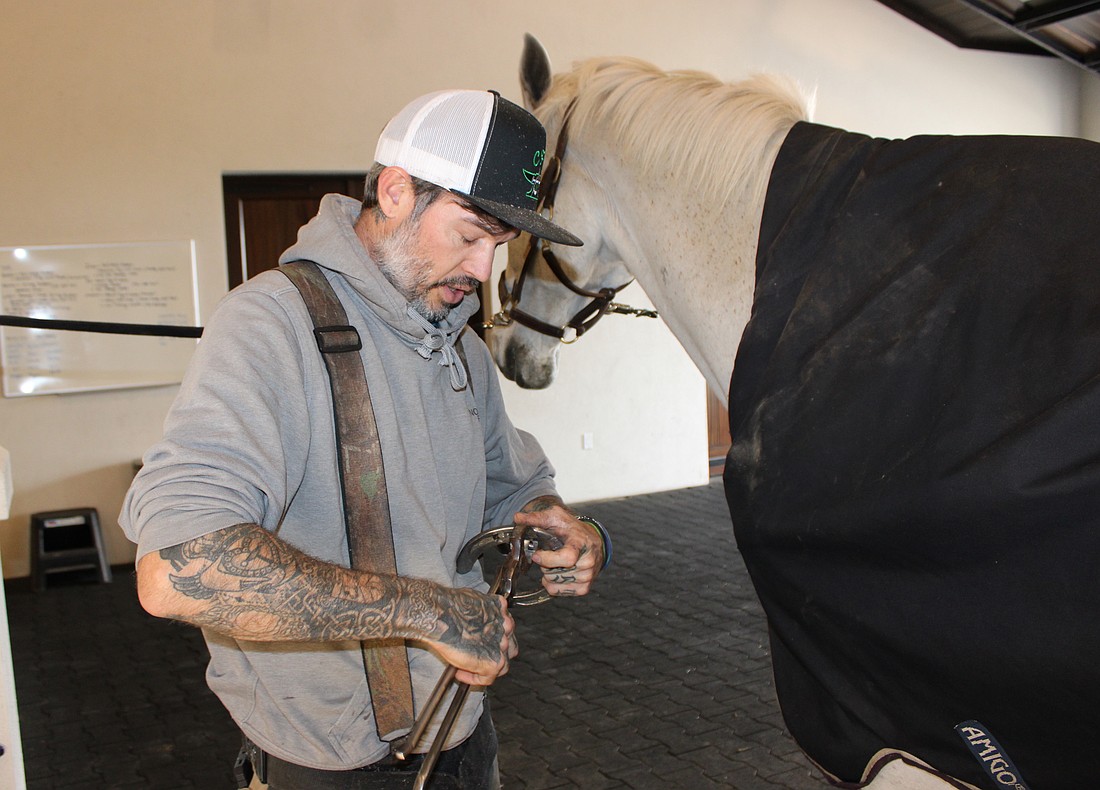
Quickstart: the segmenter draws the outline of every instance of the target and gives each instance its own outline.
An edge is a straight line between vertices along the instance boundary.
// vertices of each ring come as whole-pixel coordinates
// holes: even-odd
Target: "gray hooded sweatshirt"
[[[228,294],[213,314],[165,422],[164,438],[149,450],[124,503],[119,522],[142,556],[239,523],[257,523],[313,557],[346,567],[348,562],[329,385],[307,311],[295,287],[277,270],[262,273]],[[353,231],[360,202],[330,194],[279,263],[307,258],[321,265],[363,340],[362,357],[382,448],[399,575],[486,590],[478,568],[462,576],[455,571],[456,556],[465,542],[484,528],[511,523],[514,513],[535,497],[555,493],[552,468],[534,438],[514,428],[505,413],[497,377],[485,344],[463,325],[478,305],[471,295],[438,328],[409,313],[407,301],[385,279]],[[245,733],[264,749],[285,760],[319,769],[348,769],[378,761],[389,751],[376,730],[358,643],[262,643],[241,641],[203,630],[211,655],[207,681]],[[429,651],[408,646],[417,711],[426,700],[444,667]],[[472,694],[446,748],[469,737],[482,710],[482,694]],[[469,371],[452,348],[460,335]],[[421,748],[434,738],[434,723]]]

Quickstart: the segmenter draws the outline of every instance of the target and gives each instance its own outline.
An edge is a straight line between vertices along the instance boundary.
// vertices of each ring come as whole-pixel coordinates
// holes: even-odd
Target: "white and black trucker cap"
[[[555,243],[576,246],[583,244],[579,238],[553,223],[536,211],[541,172],[545,157],[545,129],[529,112],[492,91],[447,90],[421,96],[402,109],[385,127],[378,141],[374,160],[382,165],[401,167],[411,175],[452,191],[510,226]]]

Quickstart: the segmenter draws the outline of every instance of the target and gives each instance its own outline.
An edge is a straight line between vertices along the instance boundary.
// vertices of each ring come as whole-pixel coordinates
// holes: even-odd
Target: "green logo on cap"
[[[540,183],[540,176],[541,170],[545,157],[545,149],[540,149],[535,152],[532,160],[532,164],[535,169],[531,170],[523,169],[523,175],[531,187],[526,194],[527,198],[537,201],[538,197],[538,190]]]

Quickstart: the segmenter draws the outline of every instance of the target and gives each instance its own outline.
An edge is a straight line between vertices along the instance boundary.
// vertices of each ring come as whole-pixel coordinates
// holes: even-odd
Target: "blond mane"
[[[550,92],[536,111],[555,136],[567,103],[577,96],[570,122],[570,128],[596,128],[610,137],[623,161],[632,162],[644,175],[676,174],[704,197],[724,204],[736,190],[762,201],[769,174],[770,159],[793,124],[809,117],[809,101],[791,80],[763,73],[735,83],[726,83],[700,71],[663,71],[643,60],[624,58],[594,58],[577,64],[572,71],[555,75]]]

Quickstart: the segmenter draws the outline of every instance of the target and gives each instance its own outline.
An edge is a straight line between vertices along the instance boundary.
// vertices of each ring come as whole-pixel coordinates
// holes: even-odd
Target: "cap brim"
[[[456,192],[464,199],[510,226],[551,242],[571,246],[583,246],[583,242],[576,236],[550,221],[540,214],[532,210],[519,208],[463,193]]]

